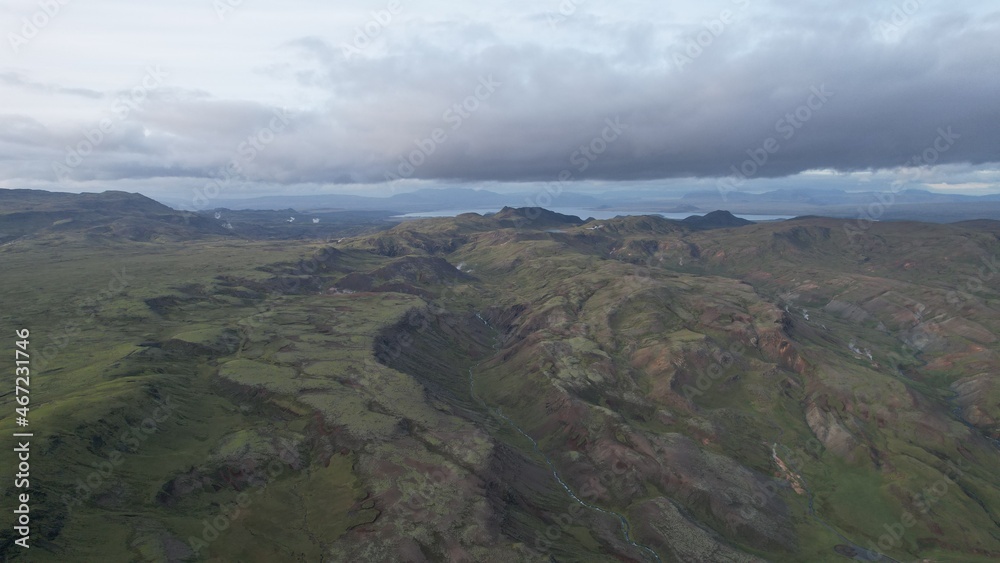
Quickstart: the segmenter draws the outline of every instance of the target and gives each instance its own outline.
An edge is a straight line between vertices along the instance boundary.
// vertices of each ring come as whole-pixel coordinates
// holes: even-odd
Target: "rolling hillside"
[[[960,224],[876,223],[853,235],[848,221],[814,217],[750,225],[722,211],[691,222],[637,216],[592,222],[531,207],[416,221],[348,238],[248,240],[197,222],[197,217],[119,194],[106,195],[99,208],[16,194],[1,216],[4,307],[0,317],[5,331],[29,327],[36,356],[32,384],[32,546],[30,559],[12,548],[13,530],[0,530],[0,552],[12,560],[207,561],[993,561],[1000,557],[1000,365],[998,280],[1000,227],[989,221]],[[4,436],[14,431],[13,395],[1,397]],[[5,508],[16,491],[4,483]],[[56,226],[65,211],[77,218]]]

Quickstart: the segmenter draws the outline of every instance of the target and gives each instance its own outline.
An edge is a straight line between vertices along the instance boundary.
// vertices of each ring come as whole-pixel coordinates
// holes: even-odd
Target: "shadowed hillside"
[[[214,236],[230,236],[229,232],[219,223],[194,213],[176,211],[142,195],[122,192],[105,192],[98,194],[64,194],[30,190],[0,190],[0,244],[27,237],[60,239],[68,236],[107,237],[137,241],[181,240]]]
[[[750,225],[722,211],[685,222],[645,216],[586,221],[533,208],[415,221],[341,240],[244,240],[172,218],[193,217],[124,193],[73,200],[27,192],[10,196],[4,214],[28,217],[16,242],[2,247],[5,327],[30,327],[35,359],[30,419],[34,432],[31,561],[84,560],[227,561],[850,561],[990,561],[1000,557],[1000,423],[998,273],[999,238],[992,222],[945,225],[876,222],[859,234],[845,221],[815,217]],[[116,215],[145,224],[155,236],[111,236]],[[14,560],[26,560],[9,530],[0,531],[0,552]],[[51,224],[66,211],[88,226],[63,233]],[[3,398],[3,430],[15,429],[10,394]],[[76,232],[72,247],[51,243]],[[9,482],[2,491],[6,503],[16,493]]]

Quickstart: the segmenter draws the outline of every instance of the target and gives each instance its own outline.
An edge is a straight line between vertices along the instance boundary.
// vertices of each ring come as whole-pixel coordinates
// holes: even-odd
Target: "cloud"
[[[236,159],[246,180],[268,185],[385,183],[387,176],[439,182],[526,182],[555,180],[564,169],[576,180],[619,182],[728,176],[756,157],[752,178],[783,178],[818,169],[849,173],[897,169],[933,148],[943,129],[955,141],[925,164],[994,169],[1000,157],[1000,109],[995,100],[1000,87],[1000,14],[980,2],[946,9],[908,4],[799,2],[793,7],[763,1],[735,0],[667,8],[631,1],[617,9],[585,3],[550,3],[521,11],[486,6],[480,14],[453,15],[431,3],[409,5],[356,52],[344,54],[370,16],[361,12],[336,34],[290,37],[287,30],[266,29],[273,59],[249,62],[261,83],[295,93],[284,101],[248,90],[243,98],[220,96],[194,82],[161,89],[133,114],[72,175],[76,180],[127,180],[169,177],[210,178]],[[0,160],[0,172],[11,178],[37,179],[52,176],[40,158],[59,159],[76,136],[65,125],[41,124],[29,114],[4,118],[3,148],[29,161]],[[46,93],[107,100],[102,92],[33,81],[23,72],[3,72],[0,85]],[[283,105],[291,108],[292,122],[247,161],[238,147],[260,132]],[[608,121],[620,123],[621,133],[608,141]],[[77,131],[95,120],[82,116]]]
[[[72,96],[77,96],[92,99],[100,99],[104,97],[104,94],[98,91],[85,88],[64,87],[53,84],[34,82],[26,78],[25,73],[14,71],[9,71],[5,72],[0,72],[0,85],[21,88],[35,93],[39,92],[47,94],[58,94]]]

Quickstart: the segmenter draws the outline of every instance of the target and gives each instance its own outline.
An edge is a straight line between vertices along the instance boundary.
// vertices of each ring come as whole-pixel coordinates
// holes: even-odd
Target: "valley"
[[[32,388],[32,546],[30,558],[13,546],[13,531],[0,529],[0,553],[12,561],[102,560],[115,561],[993,561],[1000,557],[1000,418],[998,272],[1000,221],[955,223],[877,222],[856,233],[851,220],[810,217],[753,224],[721,211],[693,221],[629,215],[590,221],[533,207],[388,223],[378,214],[343,215],[285,228],[226,229],[217,220],[120,193],[93,195],[88,213],[76,213],[80,200],[29,202],[0,215],[4,331],[30,327],[38,357]],[[0,396],[4,447],[13,447],[13,395]],[[4,507],[16,491],[4,484]]]

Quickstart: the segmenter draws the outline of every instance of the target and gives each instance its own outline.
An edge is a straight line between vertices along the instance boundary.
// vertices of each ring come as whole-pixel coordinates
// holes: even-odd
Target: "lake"
[[[548,210],[567,215],[573,215],[584,219],[591,217],[600,220],[606,220],[618,216],[649,215],[658,215],[668,219],[681,220],[694,215],[704,215],[704,213],[661,213],[637,210],[633,211],[625,210],[611,210],[576,208],[550,208]],[[491,208],[489,209],[475,209],[443,210],[409,213],[396,216],[394,218],[407,219],[445,217],[453,217],[465,213],[476,213],[483,215],[490,213],[496,213],[499,209]],[[755,222],[785,220],[793,217],[789,215],[771,215],[733,214],[738,217]]]

